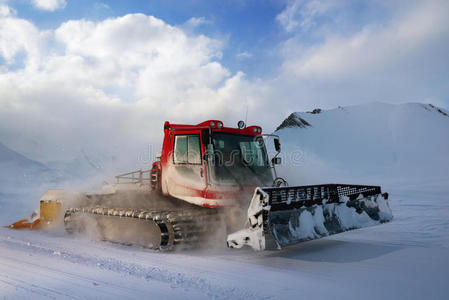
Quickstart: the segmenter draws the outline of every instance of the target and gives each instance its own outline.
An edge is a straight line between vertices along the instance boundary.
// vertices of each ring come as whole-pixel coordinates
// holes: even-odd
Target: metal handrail
[[[142,184],[145,182],[149,182],[151,179],[151,170],[149,169],[147,170],[139,170],[122,174],[115,176],[117,185],[118,184],[134,183],[138,183]],[[148,174],[148,176],[144,175]]]

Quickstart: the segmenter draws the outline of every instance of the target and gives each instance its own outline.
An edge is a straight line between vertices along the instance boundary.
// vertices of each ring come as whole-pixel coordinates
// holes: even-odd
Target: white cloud
[[[287,32],[291,32],[299,27],[302,30],[307,30],[311,28],[315,25],[315,18],[324,14],[334,7],[339,5],[338,1],[326,0],[314,0],[310,1],[302,0],[291,0],[287,6],[276,18],[277,20],[283,27]]]
[[[192,17],[186,21],[185,26],[189,27],[190,28],[194,28],[205,24],[209,24],[212,22],[203,17]]]
[[[178,27],[178,28],[183,30],[186,33],[190,34],[194,34],[199,28],[204,26],[205,25],[212,24],[212,21],[207,19],[204,17],[192,17]]]
[[[244,59],[253,57],[254,56],[250,53],[246,51],[244,51],[239,53],[235,56],[240,59]]]
[[[232,119],[241,107],[252,101],[248,95],[253,94],[242,73],[232,74],[219,63],[222,42],[200,35],[187,34],[182,29],[167,24],[159,19],[141,14],[133,14],[98,22],[75,20],[66,22],[53,31],[42,31],[26,20],[9,16],[0,19],[0,56],[8,62],[0,72],[0,138],[2,142],[35,158],[46,160],[72,157],[82,149],[88,148],[100,152],[122,152],[155,141],[159,143],[163,121],[168,120],[179,122],[199,122],[204,119],[215,118]],[[38,146],[30,150],[29,144],[20,142],[19,135],[33,140]],[[127,160],[137,159],[137,155],[128,154]],[[23,67],[17,67],[18,60],[22,60]]]
[[[40,57],[41,47],[42,49],[41,41],[44,40],[45,32],[40,32],[33,24],[26,20],[15,18],[13,11],[6,6],[1,6],[0,11],[5,12],[0,15],[0,55],[5,60],[7,64],[14,64],[16,56],[22,53],[26,53],[28,58],[27,60],[30,66],[35,64]]]
[[[407,55],[420,50],[419,48],[434,40],[445,36],[449,31],[449,24],[444,11],[437,5],[426,4],[421,6],[402,19],[397,20],[388,26],[367,27],[348,37],[333,35],[328,36],[325,42],[315,47],[311,47],[307,51],[288,60],[285,66],[290,72],[300,75],[339,76],[359,70],[383,68],[389,65],[393,65],[400,60],[407,58]],[[294,40],[292,45],[286,47],[299,47]]]
[[[8,6],[4,4],[0,4],[0,17],[6,17],[14,15],[16,15],[16,11]]]
[[[67,5],[66,0],[32,0],[33,3],[35,7],[42,10],[51,11],[55,11],[55,10],[64,8]]]
[[[446,99],[449,91],[448,73],[449,67],[447,56],[449,52],[449,20],[445,14],[449,9],[448,1],[428,1],[424,2],[412,2],[406,6],[380,2],[388,8],[391,17],[382,22],[368,24],[353,30],[350,34],[343,34],[337,29],[328,28],[324,31],[315,30],[323,34],[315,44],[303,43],[303,33],[294,34],[292,38],[283,43],[283,63],[279,74],[273,85],[291,107],[310,108],[314,106],[332,107],[338,105],[353,104],[374,101],[403,102],[410,101],[431,101],[437,104]],[[344,11],[332,11],[333,17],[338,17],[338,13],[345,15]],[[295,95],[296,100],[290,95]]]

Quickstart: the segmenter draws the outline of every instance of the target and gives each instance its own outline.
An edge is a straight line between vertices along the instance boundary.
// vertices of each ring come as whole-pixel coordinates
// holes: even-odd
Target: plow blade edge
[[[288,187],[257,187],[248,209],[248,217],[247,228],[228,235],[227,243],[230,248],[240,248],[247,244],[255,250],[266,250],[277,249],[304,241],[315,239],[355,229],[372,226],[386,222],[391,221],[393,217],[388,202],[388,193],[382,194],[380,186],[372,186],[337,184]]]

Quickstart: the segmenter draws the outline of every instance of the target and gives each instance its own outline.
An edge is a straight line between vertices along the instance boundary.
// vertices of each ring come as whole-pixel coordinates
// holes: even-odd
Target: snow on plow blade
[[[248,209],[248,217],[247,228],[231,234],[227,238],[227,243],[230,248],[240,248],[246,245],[250,246],[255,250],[265,250],[276,249],[303,241],[310,240],[355,229],[372,226],[390,221],[393,217],[388,202],[388,193],[382,194],[380,186],[370,186],[335,184],[289,187],[257,187]]]

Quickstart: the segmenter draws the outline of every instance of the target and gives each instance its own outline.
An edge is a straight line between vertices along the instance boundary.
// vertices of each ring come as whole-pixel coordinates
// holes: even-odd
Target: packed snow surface
[[[364,299],[447,299],[449,292],[447,281],[449,274],[449,214],[448,189],[437,191],[427,190],[417,194],[391,189],[392,197],[391,206],[396,215],[393,222],[349,232],[292,246],[279,251],[255,252],[249,249],[232,249],[163,253],[146,249],[80,239],[74,239],[62,233],[35,232],[0,229],[0,294],[7,299],[115,298],[196,298],[200,299],[247,298],[288,299],[308,298],[315,299],[329,298]]]
[[[300,184],[337,182],[381,185],[383,192],[390,192],[389,202],[394,218],[392,222],[348,232],[288,247],[280,251],[255,252],[250,249],[223,249],[174,252],[167,253],[68,236],[63,232],[46,232],[14,231],[0,227],[0,296],[5,299],[49,299],[150,298],[241,299],[245,298],[270,299],[449,299],[449,179],[448,166],[449,141],[446,137],[449,129],[449,118],[433,107],[419,104],[395,105],[373,104],[368,106],[349,107],[312,114],[299,113],[312,126],[283,128],[277,132],[282,138],[284,161],[295,151],[300,153],[298,164],[291,163],[279,171],[292,184]],[[5,226],[10,220],[26,217],[18,212],[14,216],[15,202],[3,197],[1,219]],[[30,203],[38,204],[38,199],[29,199]]]

